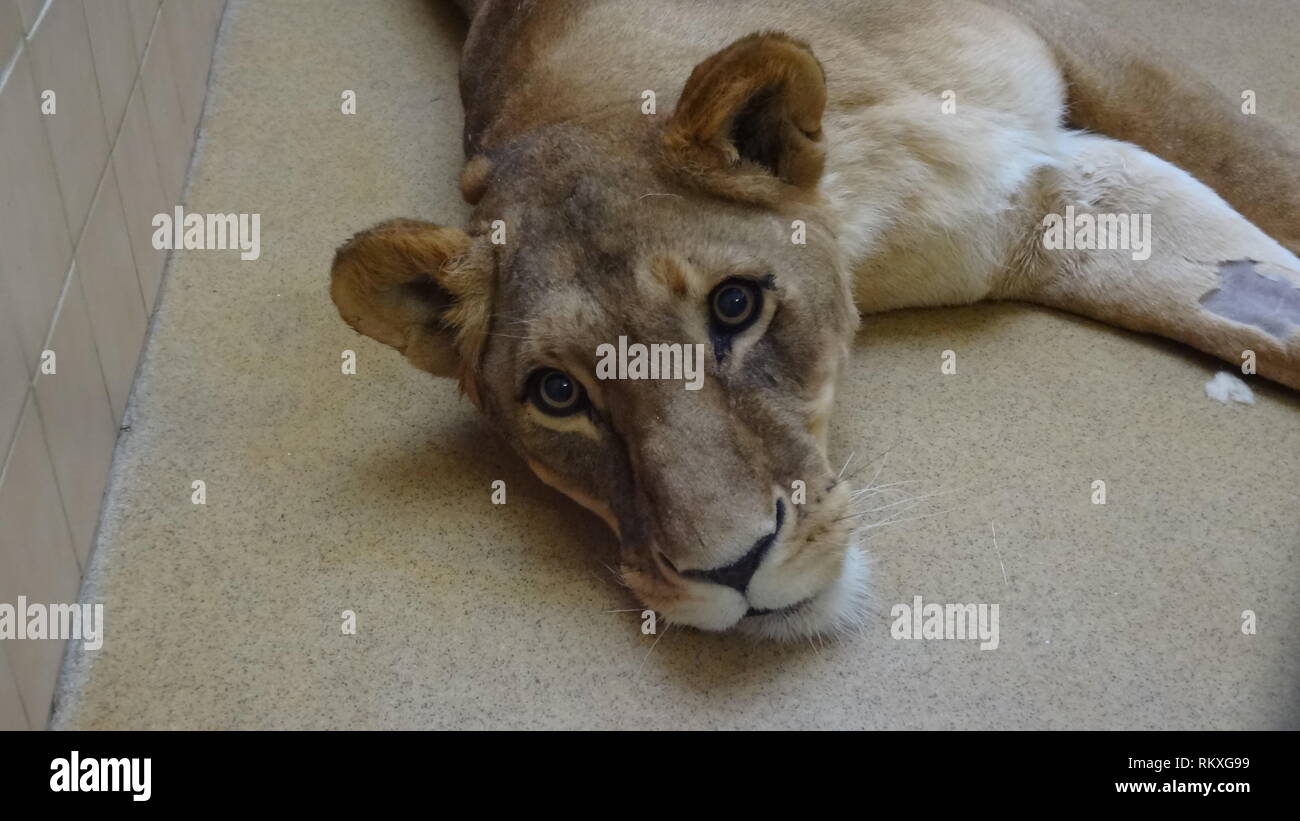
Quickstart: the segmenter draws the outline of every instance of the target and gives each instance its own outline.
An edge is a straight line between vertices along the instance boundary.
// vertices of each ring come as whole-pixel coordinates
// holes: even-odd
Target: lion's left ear
[[[822,67],[806,44],[778,32],[763,32],[744,37],[698,65],[691,73],[662,140],[669,165],[716,193],[745,201],[767,203],[777,201],[786,185],[809,190],[820,181],[825,159],[821,122],[828,96]]]
[[[471,399],[479,403],[474,376],[487,335],[492,297],[491,253],[462,230],[414,220],[394,219],[357,234],[337,250],[332,268],[330,293],[342,318],[357,331],[397,349],[416,367],[439,376],[456,376]]]

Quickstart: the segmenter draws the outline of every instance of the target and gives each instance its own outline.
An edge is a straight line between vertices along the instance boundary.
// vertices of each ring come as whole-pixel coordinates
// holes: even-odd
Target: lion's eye
[[[729,280],[716,287],[711,297],[712,318],[716,327],[728,333],[738,333],[751,325],[762,312],[762,293],[754,284],[741,280]]]
[[[557,369],[544,369],[535,373],[531,379],[530,397],[535,406],[543,412],[553,416],[566,416],[576,412],[583,406],[584,394],[579,383],[567,374]]]

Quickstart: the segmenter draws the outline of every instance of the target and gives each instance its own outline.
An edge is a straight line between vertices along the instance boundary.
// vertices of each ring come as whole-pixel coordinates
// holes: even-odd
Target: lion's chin
[[[833,637],[860,630],[866,623],[870,569],[863,546],[855,535],[844,555],[841,571],[837,579],[816,595],[796,605],[771,612],[751,613],[739,621],[733,629],[745,634],[765,639],[783,641],[798,641],[814,637]]]

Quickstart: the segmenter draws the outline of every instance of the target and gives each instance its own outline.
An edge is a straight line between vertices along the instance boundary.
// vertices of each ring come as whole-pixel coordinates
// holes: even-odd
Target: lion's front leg
[[[1061,166],[1042,171],[1032,225],[1009,271],[992,296],[1037,302],[1133,330],[1152,333],[1180,341],[1239,366],[1245,361],[1255,362],[1259,374],[1300,390],[1300,260],[1190,175],[1131,144],[1091,135],[1073,134],[1065,137],[1066,158]]]

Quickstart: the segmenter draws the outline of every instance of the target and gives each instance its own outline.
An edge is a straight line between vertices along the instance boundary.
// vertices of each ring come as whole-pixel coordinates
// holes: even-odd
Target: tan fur
[[[1029,300],[1180,340],[1236,364],[1244,348],[1257,352],[1261,374],[1300,389],[1300,338],[1279,339],[1201,308],[1223,261],[1255,259],[1274,279],[1300,286],[1296,213],[1300,198],[1295,150],[1265,126],[1238,120],[1217,94],[1083,24],[1076,4],[1033,0],[717,0],[550,0],[544,3],[465,0],[472,18],[462,71],[467,158],[460,189],[475,209],[468,233],[409,221],[388,222],[350,240],[334,263],[332,294],[345,320],[436,374],[457,373],[483,413],[543,479],[598,513],[621,536],[623,574],[640,599],[677,621],[713,630],[753,623],[769,635],[805,634],[851,626],[858,603],[847,488],[825,460],[825,434],[836,382],[861,312],[1000,299]],[[711,352],[702,391],[685,393],[679,384],[595,380],[594,353],[623,334],[637,341],[705,344]],[[1047,251],[1042,220],[1066,207],[1151,215],[1156,252],[1145,262],[1120,251]],[[766,284],[764,311],[752,328],[723,344],[710,334],[707,297],[718,284],[735,277]],[[557,367],[584,385],[591,407],[577,417],[549,418],[527,401],[527,377]],[[768,535],[772,550],[743,590],[703,579],[737,562]],[[508,231],[504,245],[490,245],[486,235],[497,221]],[[804,615],[743,616],[793,605]],[[807,484],[807,503],[792,503],[795,482]],[[656,111],[642,112],[646,91],[654,92]],[[796,224],[806,232],[806,245],[791,242]],[[1066,122],[1104,132],[1081,136]],[[956,112],[940,107],[950,91]]]

